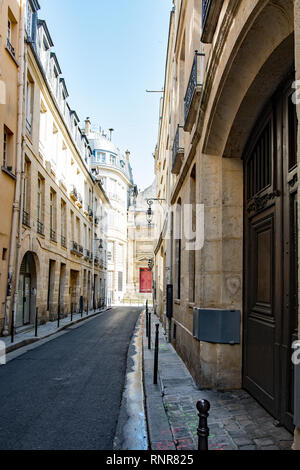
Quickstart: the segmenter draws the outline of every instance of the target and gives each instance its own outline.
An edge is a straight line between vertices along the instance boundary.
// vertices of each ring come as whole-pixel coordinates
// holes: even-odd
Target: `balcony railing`
[[[78,252],[78,243],[74,241],[72,241],[71,244],[71,252],[77,254]]]
[[[177,130],[174,141],[172,155],[172,173],[175,174],[179,174],[183,159],[184,153],[184,133],[183,126],[178,125]]]
[[[70,194],[71,198],[76,201],[78,198],[78,192],[75,186],[72,186],[72,188]]]
[[[223,3],[223,0],[202,0],[202,32],[201,41],[204,43],[211,43],[214,35],[222,7]]]
[[[23,225],[24,225],[30,228],[30,214],[28,213],[24,210],[23,211],[22,221]]]
[[[38,219],[37,224],[37,231],[40,235],[44,235],[44,224],[40,221]]]
[[[204,62],[205,54],[195,51],[195,54],[191,72],[184,101],[184,129],[186,132],[190,132],[193,126],[196,115],[200,101],[203,86],[204,76]]]
[[[56,236],[56,232],[52,229],[50,229],[50,240],[54,242],[58,241],[57,240]]]
[[[80,256],[83,256],[84,250],[82,246],[80,245],[78,245],[78,252]]]
[[[86,249],[85,252],[85,260],[89,260],[90,258],[90,250]]]
[[[11,43],[10,42],[8,38],[7,39],[7,48],[11,55],[13,55],[15,58],[15,50]]]
[[[61,236],[61,246],[65,248],[66,248],[66,237],[62,235]]]

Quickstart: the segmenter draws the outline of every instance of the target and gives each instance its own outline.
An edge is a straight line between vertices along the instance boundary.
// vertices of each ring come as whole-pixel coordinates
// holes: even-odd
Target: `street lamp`
[[[159,198],[150,198],[152,199],[147,199],[148,208],[146,214],[147,221],[149,225],[151,225],[153,220],[154,212],[153,214],[152,206],[155,200],[156,201],[165,201],[165,199]]]

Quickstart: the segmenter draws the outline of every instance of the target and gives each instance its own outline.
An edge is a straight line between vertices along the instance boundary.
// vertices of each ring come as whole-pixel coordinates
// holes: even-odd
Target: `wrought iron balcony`
[[[37,231],[40,235],[44,235],[44,224],[40,221],[38,219],[37,224]]]
[[[184,155],[184,133],[183,126],[178,125],[177,130],[174,141],[172,155],[172,173],[175,174],[179,174],[183,159]]]
[[[90,258],[90,252],[87,248],[85,251],[85,260],[89,260]]]
[[[70,196],[75,202],[78,198],[78,192],[75,186],[72,186],[71,193],[70,191]]]
[[[24,225],[30,228],[30,214],[28,213],[24,210],[23,211],[22,221],[23,225]]]
[[[74,241],[72,241],[71,244],[71,252],[77,254],[78,252],[78,243]]]
[[[82,246],[80,245],[78,245],[78,254],[81,256],[83,256],[84,250]]]
[[[50,229],[50,237],[51,241],[56,242],[57,240],[56,236],[56,232],[52,229]]]
[[[213,38],[214,33],[216,28],[223,3],[223,0],[202,0],[202,34],[201,41],[204,43],[211,43]]]
[[[202,92],[204,77],[204,62],[205,54],[195,51],[195,54],[191,72],[184,101],[184,129],[186,132],[190,132],[193,126],[196,115],[200,101]]]

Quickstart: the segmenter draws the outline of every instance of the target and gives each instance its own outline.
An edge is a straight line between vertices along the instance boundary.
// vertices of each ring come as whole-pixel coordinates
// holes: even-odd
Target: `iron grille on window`
[[[253,150],[247,163],[248,168],[247,173],[247,186],[248,200],[253,197],[262,190],[268,187],[271,183],[271,165],[272,141],[271,122],[270,120],[262,132]]]
[[[22,222],[25,226],[30,227],[30,217],[29,213],[27,213],[24,209],[23,212]]]
[[[37,224],[37,232],[42,235],[44,235],[44,224],[40,221],[38,219]]]
[[[11,54],[15,57],[15,50],[11,43],[10,42],[8,38],[7,40],[7,48]]]
[[[56,232],[52,229],[50,229],[50,237],[51,241],[57,242],[56,241]]]

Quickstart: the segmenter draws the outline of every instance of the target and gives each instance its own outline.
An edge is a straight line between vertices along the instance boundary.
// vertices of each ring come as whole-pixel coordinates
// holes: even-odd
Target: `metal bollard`
[[[71,303],[71,323],[73,320],[73,303]]]
[[[146,309],[146,336],[148,339],[149,331],[149,317],[148,319],[149,313],[147,307]]]
[[[60,326],[60,308],[58,308],[57,321],[57,328],[61,327]]]
[[[38,337],[38,308],[36,308],[35,324],[35,337]]]
[[[156,324],[155,343],[154,362],[154,371],[153,384],[156,385],[157,385],[158,366],[158,361],[159,343],[159,324]]]
[[[149,311],[148,314],[148,349],[151,350],[151,311]]]
[[[199,427],[197,428],[198,442],[198,450],[208,450],[208,444],[209,430],[207,421],[208,415],[209,417],[210,403],[206,400],[201,400],[197,402],[197,409],[199,412],[198,417],[199,415]]]
[[[89,312],[89,303],[87,300],[87,311],[86,315],[88,316]]]
[[[14,327],[15,329],[14,324],[14,311],[12,311],[11,329],[11,343],[14,343]]]

